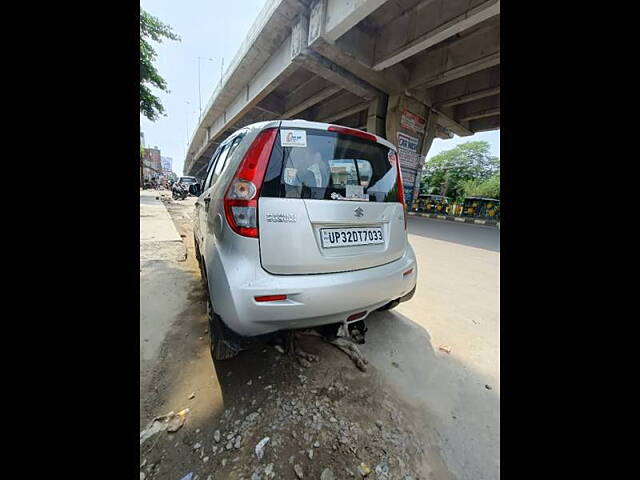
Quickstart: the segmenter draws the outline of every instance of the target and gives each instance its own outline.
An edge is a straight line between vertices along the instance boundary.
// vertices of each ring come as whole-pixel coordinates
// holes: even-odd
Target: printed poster
[[[406,109],[402,112],[401,118],[400,125],[404,128],[413,132],[421,134],[425,131],[426,122],[425,118],[415,114]]]
[[[398,153],[400,162],[403,184],[405,192],[405,201],[411,206],[416,183],[419,179],[419,172],[421,168],[420,159],[418,152],[419,139],[401,132],[397,132],[398,146]]]

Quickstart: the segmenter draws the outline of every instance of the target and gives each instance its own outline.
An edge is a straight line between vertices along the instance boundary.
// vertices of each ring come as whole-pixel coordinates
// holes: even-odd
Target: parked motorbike
[[[176,182],[171,186],[172,192],[172,197],[174,200],[178,200],[178,199],[182,200],[186,199],[187,196],[189,192],[188,189],[177,182]]]

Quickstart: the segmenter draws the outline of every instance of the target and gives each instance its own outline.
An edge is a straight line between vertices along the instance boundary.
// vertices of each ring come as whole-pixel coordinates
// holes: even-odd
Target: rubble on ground
[[[214,479],[256,479],[289,478],[308,479],[363,478],[381,480],[396,478],[420,478],[424,447],[415,434],[413,427],[389,393],[377,389],[365,380],[358,382],[347,382],[340,379],[341,375],[326,371],[329,367],[321,363],[304,370],[305,382],[299,382],[300,368],[292,364],[279,364],[278,368],[290,371],[276,382],[271,377],[261,381],[254,377],[251,387],[245,379],[243,386],[249,393],[244,402],[239,401],[225,410],[212,428],[201,430],[191,450],[194,461],[185,460],[185,468],[191,469],[203,479],[210,475]],[[148,480],[153,479],[153,468],[145,471]]]

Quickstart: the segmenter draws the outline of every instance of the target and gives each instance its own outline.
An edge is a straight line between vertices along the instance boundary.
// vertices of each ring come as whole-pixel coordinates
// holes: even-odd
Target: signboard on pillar
[[[405,193],[405,201],[409,206],[413,201],[413,197],[414,187],[418,173],[418,168],[419,158],[418,151],[419,139],[401,132],[397,132],[397,137],[398,153],[402,176],[403,185]]]
[[[413,113],[406,109],[404,109],[401,116],[400,122],[400,126],[414,133],[422,134],[425,132],[426,120],[422,117]]]

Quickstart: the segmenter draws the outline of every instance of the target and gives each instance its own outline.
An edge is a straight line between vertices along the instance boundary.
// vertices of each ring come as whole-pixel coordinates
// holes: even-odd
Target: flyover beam
[[[400,93],[402,89],[401,85],[408,80],[408,73],[402,65],[381,72],[377,72],[371,69],[371,55],[362,51],[369,51],[372,55],[374,46],[373,40],[364,33],[354,28],[344,36],[349,36],[349,42],[345,37],[336,43],[331,34],[326,31],[332,27],[327,18],[327,10],[330,6],[328,0],[317,0],[310,8],[310,12],[308,32],[308,47],[340,67],[366,82],[377,89],[381,93]]]
[[[376,36],[375,55],[373,69],[377,71],[385,69],[470,28],[500,13],[500,0],[477,0],[475,1],[421,2],[412,9],[405,12],[385,26]]]
[[[337,120],[342,119],[349,116],[359,112],[366,111],[369,107],[370,102],[362,102],[347,108],[343,109],[324,116],[320,116],[317,121],[328,123],[334,122]]]
[[[496,130],[500,128],[500,115],[494,116],[472,120],[470,121],[470,125],[474,132],[480,132],[485,131]]]
[[[500,86],[479,90],[474,91],[466,94],[450,98],[444,101],[438,102],[434,102],[434,106],[440,106],[446,108],[474,101],[475,100],[497,95],[500,93]]]
[[[500,38],[499,23],[488,28],[477,31],[458,40],[430,49],[415,57],[414,64],[406,87],[410,89],[421,88],[430,88],[474,73],[498,65],[500,61]]]
[[[314,95],[301,102],[294,103],[293,106],[282,114],[281,118],[285,119],[290,118],[327,99],[341,90],[341,88],[335,85],[323,89]]]
[[[500,96],[496,95],[497,96],[488,97],[464,104],[455,107],[454,112],[455,117],[460,121],[467,121],[486,117],[495,116],[500,114]]]
[[[301,15],[298,21],[293,27],[292,32],[293,43],[292,44],[292,57],[296,63],[328,81],[364,99],[372,99],[381,94],[376,88],[344,68],[319,54],[315,51],[308,47],[313,28],[313,20]]]
[[[446,130],[454,133],[459,136],[469,136],[473,134],[468,125],[459,122],[453,119],[453,112],[445,112],[434,107],[431,103],[430,99],[422,95],[407,91],[405,94],[409,97],[413,98],[424,105],[428,110],[432,112],[433,118],[435,122]],[[450,138],[449,136],[439,138]]]
[[[252,79],[260,75],[261,71],[291,34],[291,23],[300,13],[306,10],[308,2],[302,2],[298,0],[267,0],[264,6],[258,14],[245,39],[231,62],[220,83],[219,87],[215,89],[202,113],[199,124],[193,131],[185,158],[185,172],[189,169],[192,163],[197,159],[198,152],[202,152],[203,146],[215,140],[213,136],[217,128],[215,124],[222,115],[228,115],[231,104],[235,104],[238,96],[246,95],[247,84],[249,84],[249,96],[253,93]]]
[[[446,108],[475,99],[477,98],[471,98],[477,94],[479,98],[499,93],[500,83],[500,65],[495,66],[452,81],[423,91],[434,106]]]
[[[197,159],[206,149],[208,144],[228,128],[238,122],[261,101],[269,94],[287,77],[298,67],[294,60],[301,48],[299,36],[292,30],[291,34],[284,40],[280,46],[263,66],[245,85],[241,91],[219,117],[218,116],[209,129],[209,138],[203,141],[195,155]]]
[[[369,102],[349,92],[343,92],[314,107],[311,113],[314,120],[322,122],[331,122],[340,119],[357,112],[368,108]]]
[[[299,64],[310,71],[332,83],[364,99],[370,100],[384,93],[362,80],[354,74],[338,65],[312,50],[307,48],[294,60]]]
[[[460,122],[455,120],[450,116],[446,115],[442,112],[433,108],[432,110],[436,116],[436,120],[438,124],[459,136],[469,136],[474,133],[466,126]]]
[[[458,119],[461,121],[466,121],[478,119],[487,117],[500,116],[500,107],[492,107],[494,108],[489,108],[468,113]]]
[[[325,38],[332,43],[349,31],[378,8],[389,0],[321,0],[325,5]]]
[[[285,99],[285,111],[291,110],[300,103],[303,102],[312,96],[317,94],[326,88],[333,86],[332,84],[328,82],[323,78],[316,75],[313,75],[310,79],[296,87],[295,89],[288,93]]]
[[[283,114],[285,107],[285,101],[281,98],[274,95],[270,95],[265,98],[256,104],[254,108],[261,111],[278,116]]]

